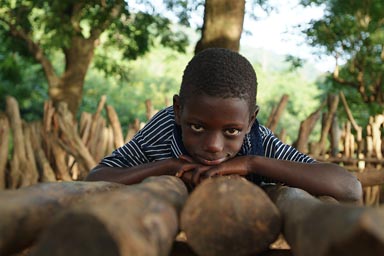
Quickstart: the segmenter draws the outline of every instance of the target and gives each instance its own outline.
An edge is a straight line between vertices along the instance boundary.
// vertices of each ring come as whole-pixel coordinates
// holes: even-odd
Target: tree
[[[308,39],[310,45],[321,48],[325,54],[334,55],[336,62],[336,67],[332,75],[332,78],[334,82],[344,88],[351,88],[359,93],[363,101],[371,105],[377,103],[382,107],[384,104],[384,81],[383,77],[384,71],[384,17],[382,14],[384,7],[384,2],[380,0],[347,1],[343,0],[302,0],[301,5],[308,6],[312,4],[325,6],[325,14],[321,19],[311,21],[308,28],[303,30]],[[340,61],[345,61],[344,65],[340,66]]]
[[[179,0],[164,0],[168,9],[175,11],[181,22],[188,25],[190,19],[191,13],[196,11],[200,7],[204,6],[204,18],[201,29],[201,38],[197,43],[195,49],[195,53],[207,48],[214,47],[228,48],[234,51],[239,51],[240,39],[243,32],[243,26],[244,16],[247,14],[256,20],[255,8],[259,7],[268,13],[274,8],[269,5],[267,0],[252,0],[247,7],[250,8],[246,11],[246,0],[207,0],[203,1]],[[181,5],[183,8],[179,8]]]
[[[204,23],[202,29],[202,35],[196,46],[195,51],[196,53],[204,49],[211,47],[218,47],[227,48],[235,51],[239,51],[239,43],[243,28],[243,24],[245,9],[245,0],[234,1],[230,0],[205,0],[204,19]]]
[[[19,53],[23,56],[32,58],[41,65],[48,83],[48,89],[49,97],[56,103],[63,101],[67,103],[71,111],[75,114],[81,102],[85,75],[94,57],[96,47],[105,42],[104,47],[114,46],[118,48],[122,58],[134,59],[148,51],[158,38],[161,44],[184,51],[187,41],[186,36],[172,29],[170,20],[154,12],[136,11],[132,9],[132,1],[118,0],[114,1],[104,0],[78,0],[58,1],[36,0],[0,0],[0,33],[2,40],[11,50]],[[64,70],[57,70],[51,60],[52,54],[57,51],[63,52]],[[113,62],[107,62],[105,56],[99,58],[98,67],[107,68],[113,66]],[[140,2],[153,7],[150,2],[144,0]]]

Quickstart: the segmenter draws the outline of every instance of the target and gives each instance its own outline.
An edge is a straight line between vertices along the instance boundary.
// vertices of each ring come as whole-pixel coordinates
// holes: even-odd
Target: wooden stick
[[[124,142],[123,135],[120,122],[117,114],[115,110],[112,106],[106,105],[107,114],[111,125],[113,130],[114,138],[114,147],[116,148],[120,147],[124,145]]]
[[[271,114],[270,117],[270,122],[268,122],[266,126],[274,132],[277,126],[279,120],[283,112],[288,101],[289,97],[287,94],[284,94],[281,98],[278,104],[278,105]]]
[[[308,118],[301,122],[297,141],[295,142],[293,146],[297,148],[300,152],[307,153],[308,151],[308,143],[309,137],[315,126],[316,122],[320,119],[321,113],[321,111],[325,104],[325,102],[322,103],[322,104],[317,110],[310,114]]]
[[[382,255],[384,248],[384,207],[379,208],[361,207],[351,205],[328,203],[322,202],[300,189],[281,186],[266,187],[267,192],[280,211],[282,215],[284,225],[283,229],[283,233],[295,256],[311,255],[314,256],[335,256],[346,255],[351,256],[364,255],[377,256]]]
[[[75,158],[77,162],[80,166],[80,178],[85,177],[89,171],[95,166],[96,166],[96,162],[90,153],[88,149],[82,141],[75,125],[74,126],[72,115],[65,104],[59,104],[58,113],[58,119],[60,128],[63,133],[63,137],[61,141],[59,141],[61,146],[70,154]]]
[[[8,160],[9,141],[10,137],[10,131],[9,122],[7,117],[4,113],[0,113],[0,190],[6,188],[6,168]]]
[[[11,163],[11,167],[10,172],[8,178],[8,183],[10,188],[16,188],[30,185],[36,183],[38,179],[38,175],[37,172],[32,170],[33,164],[30,160],[30,152],[27,152],[27,147],[25,137],[23,130],[22,124],[22,120],[20,116],[19,106],[15,98],[8,96],[6,98],[6,110],[8,117],[10,121],[10,125],[13,133],[13,149]]]
[[[280,215],[276,207],[259,187],[244,179],[237,176],[223,176],[206,180],[193,191],[187,201],[183,209],[181,216],[181,229],[185,232],[188,243],[198,255],[255,255],[267,249],[272,242],[275,241],[280,232],[281,226],[281,222]]]
[[[83,199],[89,194],[107,191],[114,189],[123,187],[123,185],[105,182],[55,182],[51,183],[41,183],[28,187],[15,190],[7,190],[0,192],[0,255],[8,255],[20,251],[29,246],[38,238],[40,233],[45,229],[52,220],[53,216],[61,212],[70,205]]]
[[[178,230],[178,214],[188,195],[187,189],[181,180],[173,176],[161,176],[148,179],[139,184],[128,186],[124,188],[92,197],[63,213],[46,231],[32,254],[41,256],[48,255],[62,255],[62,251],[69,252],[74,256],[81,255],[151,255],[168,256],[170,252]]]

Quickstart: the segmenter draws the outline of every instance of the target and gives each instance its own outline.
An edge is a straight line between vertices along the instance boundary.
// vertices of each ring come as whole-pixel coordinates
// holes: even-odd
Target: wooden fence
[[[125,137],[117,114],[114,108],[106,103],[106,97],[102,96],[94,113],[83,112],[79,120],[75,119],[64,104],[54,108],[51,102],[45,102],[43,120],[36,122],[24,122],[21,117],[17,101],[11,97],[6,98],[6,112],[0,112],[0,189],[13,189],[48,181],[65,181],[82,180],[95,165],[115,148],[122,145],[131,138],[143,125],[137,120],[129,126]],[[299,133],[294,145],[299,150],[310,155],[319,160],[324,161],[334,162],[342,165],[359,177],[364,186],[364,200],[367,205],[377,205],[381,203],[384,180],[382,145],[382,128],[384,121],[384,115],[381,114],[370,118],[369,124],[365,128],[358,126],[353,118],[343,94],[331,96],[322,106],[301,122]],[[284,95],[271,113],[266,126],[274,131],[289,97]],[[349,119],[345,124],[339,125],[336,112],[340,98]],[[322,128],[320,139],[316,142],[310,142],[309,137],[315,125],[321,119]],[[155,113],[149,100],[146,102],[148,119]],[[284,141],[284,129],[277,135]],[[105,109],[107,119],[101,113]],[[363,137],[363,128],[367,135]]]

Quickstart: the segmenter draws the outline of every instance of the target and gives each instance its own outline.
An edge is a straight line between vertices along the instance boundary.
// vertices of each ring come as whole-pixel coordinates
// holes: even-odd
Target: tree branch
[[[27,44],[28,49],[32,55],[35,59],[37,61],[41,64],[46,75],[49,85],[50,86],[57,86],[59,79],[57,75],[54,70],[52,63],[50,61],[45,55],[42,49],[38,43],[34,42],[30,36],[29,37],[28,33],[21,28],[17,28],[16,25],[12,24],[11,22],[7,20],[2,17],[0,17],[0,21],[4,22],[9,27],[9,31],[12,36],[12,37],[21,39],[22,40]]]

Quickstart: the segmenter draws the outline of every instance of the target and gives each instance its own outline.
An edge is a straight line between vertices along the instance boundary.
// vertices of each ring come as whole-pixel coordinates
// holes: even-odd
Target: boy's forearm
[[[262,157],[252,157],[251,164],[251,168],[256,174],[267,177],[286,184],[289,186],[301,188],[316,196],[325,195],[331,196],[340,201],[360,201],[362,197],[362,190],[361,185],[355,176],[340,166],[329,163],[313,163],[311,164],[295,162]]]
[[[168,159],[161,161],[153,162],[140,165],[133,167],[126,167],[122,168],[118,167],[109,167],[105,165],[100,164],[93,168],[86,178],[87,181],[107,181],[120,183],[128,185],[133,184],[140,183],[144,179],[150,176],[169,175],[175,175],[174,164],[175,159]]]

